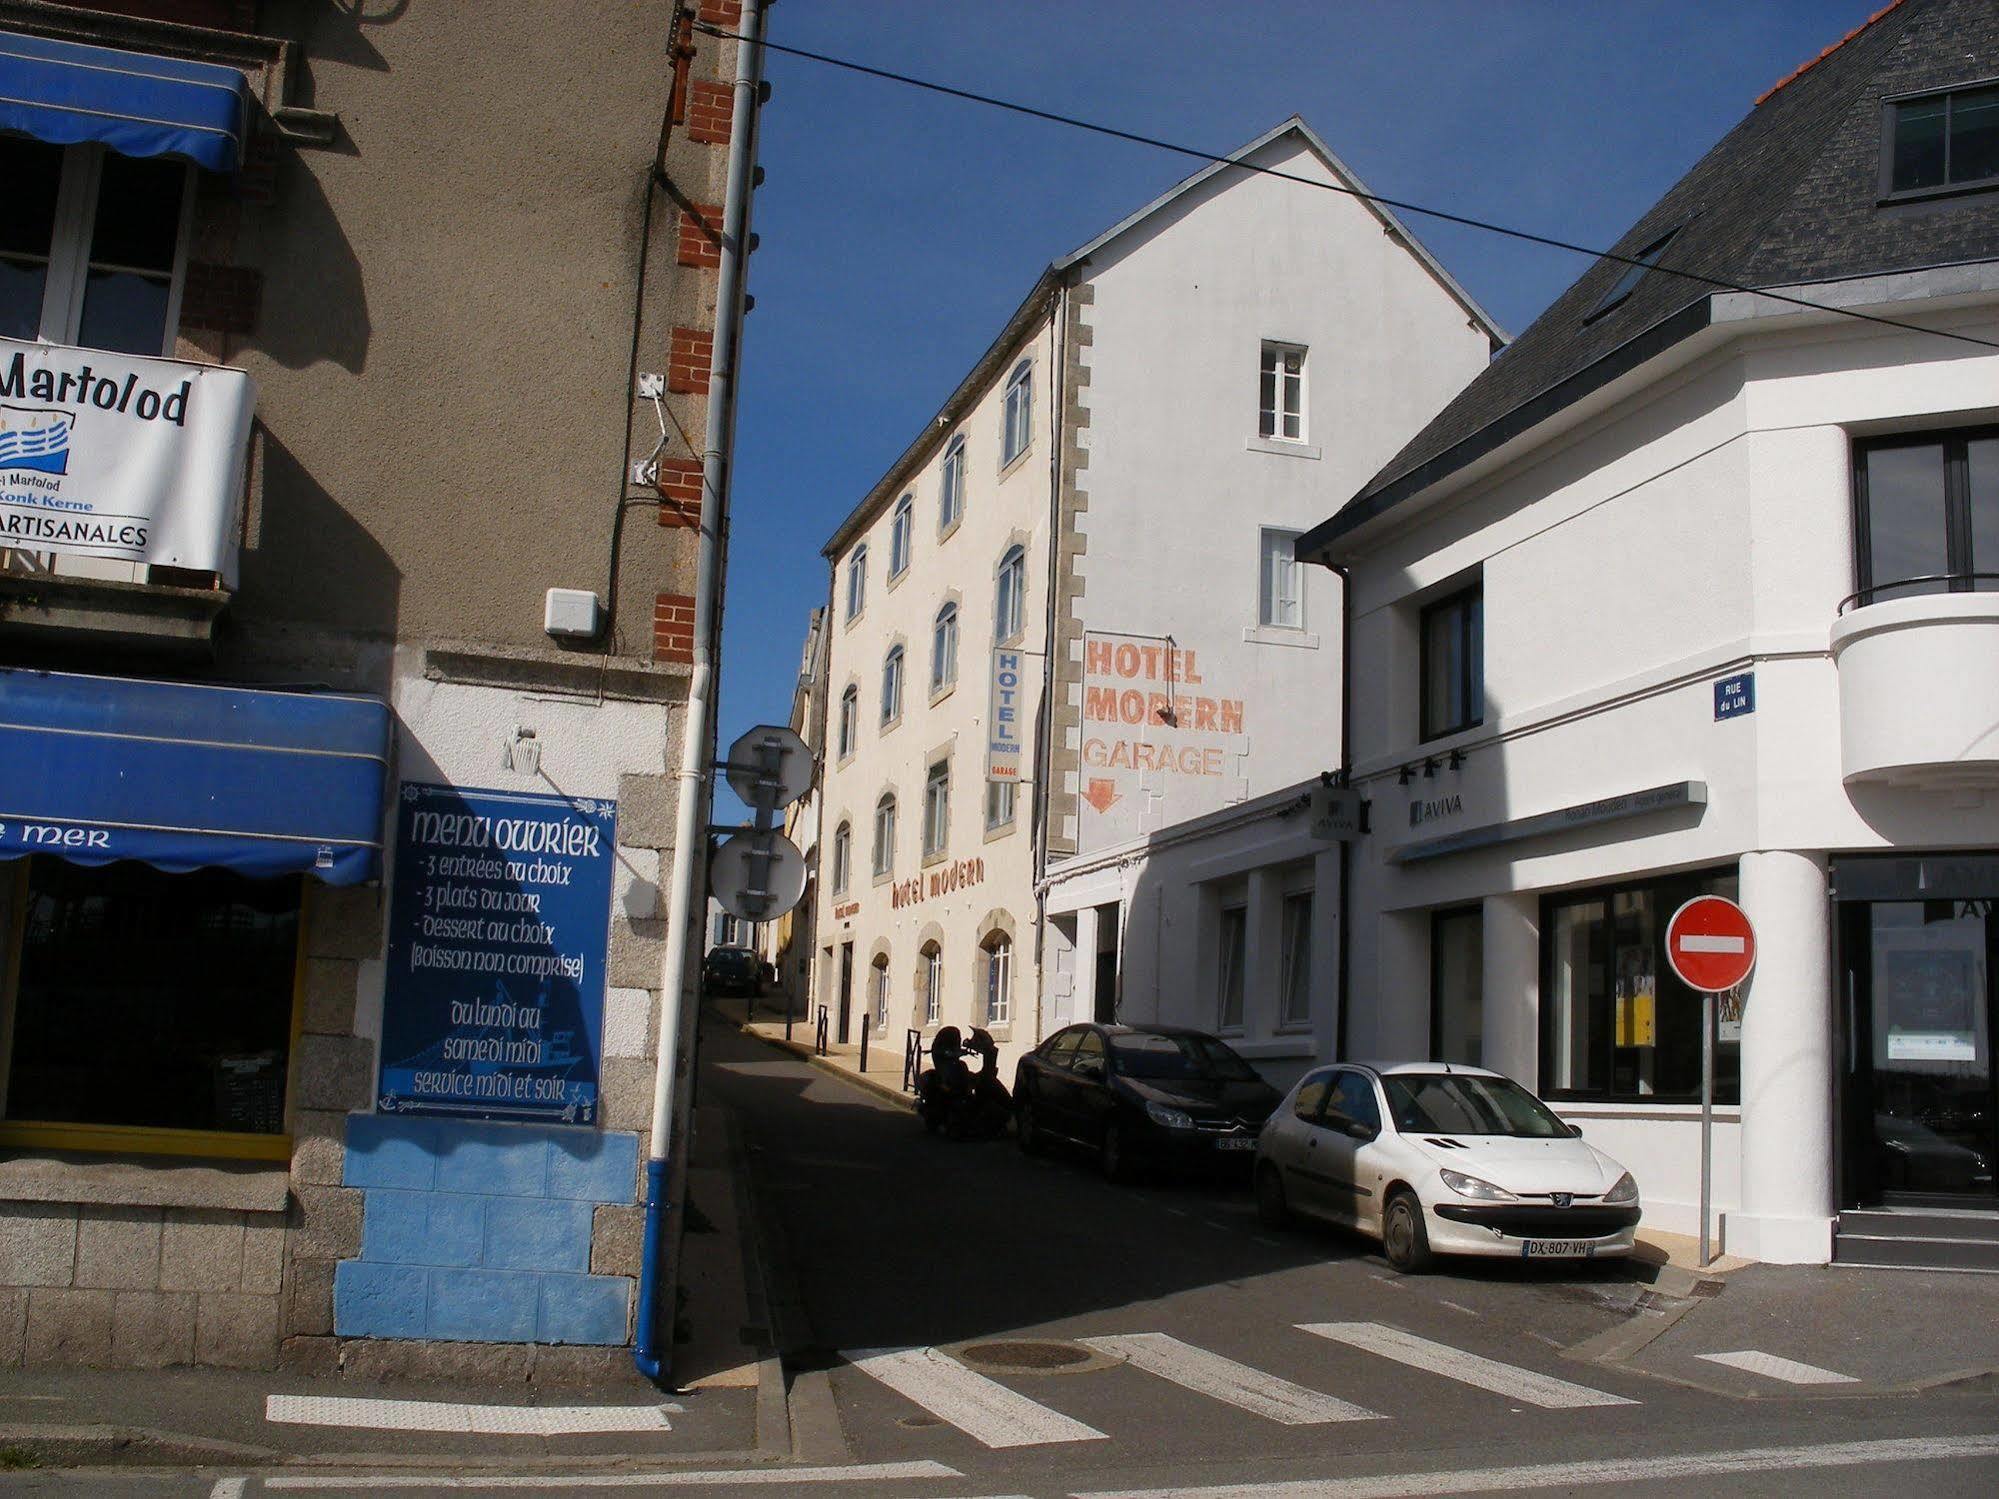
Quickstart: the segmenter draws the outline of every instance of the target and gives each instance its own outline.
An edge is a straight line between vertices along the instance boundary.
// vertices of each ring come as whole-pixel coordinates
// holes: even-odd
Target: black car
[[[1055,1140],[1093,1149],[1107,1178],[1120,1180],[1138,1165],[1250,1167],[1260,1128],[1282,1097],[1228,1046],[1213,1036],[1184,1028],[1082,1024],[1060,1031],[1018,1062],[1014,1092],[1018,1143],[1030,1153]]]
[[[709,950],[702,965],[702,980],[705,993],[718,996],[755,997],[760,994],[763,965],[756,952],[746,948],[717,946]]]

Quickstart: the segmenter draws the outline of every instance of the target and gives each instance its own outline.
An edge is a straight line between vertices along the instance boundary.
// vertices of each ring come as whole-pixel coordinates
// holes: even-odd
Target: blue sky
[[[770,11],[770,39],[1224,153],[1295,112],[1309,121],[1375,193],[1606,247],[1775,82],[1866,18],[1882,0],[1149,0],[783,0]],[[940,405],[1044,267],[1199,167],[1192,160],[773,53],[760,159],[768,175],[754,205],[757,234],[738,426],[720,713],[721,744],[755,723],[786,721],[809,608],[826,600],[825,539]],[[1587,265],[1581,258],[1405,214],[1410,227],[1501,324],[1517,334]],[[725,821],[737,812],[725,788],[717,810]]]

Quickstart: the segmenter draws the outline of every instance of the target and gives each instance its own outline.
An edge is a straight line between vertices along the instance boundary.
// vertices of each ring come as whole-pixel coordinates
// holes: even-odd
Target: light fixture
[[[1425,778],[1434,778],[1438,768],[1438,761],[1433,757],[1426,757],[1423,763],[1423,774]]]
[[[1455,770],[1460,769],[1467,759],[1465,751],[1460,748],[1454,748],[1449,754],[1449,768]]]
[[[516,773],[532,775],[539,771],[541,747],[534,729],[526,726],[517,726],[510,737],[503,739],[503,767]]]
[[[1413,780],[1414,766],[1405,764],[1398,771],[1398,785],[1407,786]]]

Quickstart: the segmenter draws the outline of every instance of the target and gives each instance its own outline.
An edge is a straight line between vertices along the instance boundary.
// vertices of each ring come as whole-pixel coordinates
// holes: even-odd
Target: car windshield
[[[1191,1033],[1164,1034],[1130,1033],[1108,1037],[1116,1070],[1124,1076],[1146,1079],[1211,1079],[1228,1081],[1253,1080],[1258,1075],[1226,1045],[1212,1037]]]
[[[1503,1135],[1528,1138],[1554,1138],[1570,1136],[1571,1129],[1526,1090],[1508,1079],[1450,1074],[1423,1075],[1391,1074],[1382,1078],[1396,1126],[1403,1133],[1433,1133],[1451,1135]]]

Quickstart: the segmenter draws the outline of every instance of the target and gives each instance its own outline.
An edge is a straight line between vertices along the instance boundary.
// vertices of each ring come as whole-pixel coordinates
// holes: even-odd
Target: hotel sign
[[[240,502],[255,388],[243,370],[0,338],[0,547],[83,555],[217,573],[233,587],[237,565]]]
[[[1025,653],[1017,649],[996,646],[991,656],[986,772],[986,780],[1018,781],[1020,777],[1023,686],[1025,671]]]

